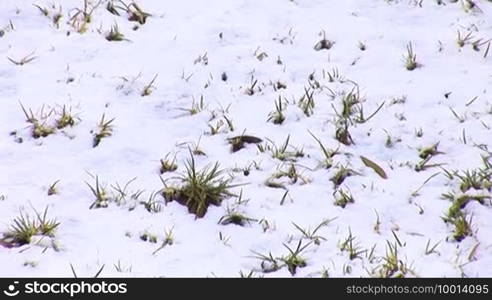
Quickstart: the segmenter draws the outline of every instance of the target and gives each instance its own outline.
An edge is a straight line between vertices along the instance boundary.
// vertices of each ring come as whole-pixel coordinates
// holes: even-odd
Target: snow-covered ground
[[[492,2],[484,0],[465,1],[407,0],[281,0],[259,1],[229,0],[137,1],[138,6],[126,8],[134,13],[132,22],[124,9],[131,1],[89,1],[85,10],[83,0],[2,0],[0,11],[0,239],[0,276],[73,276],[73,269],[78,276],[121,276],[128,277],[191,276],[339,277],[492,276],[491,142],[492,138],[492,48],[488,54],[492,35]],[[197,218],[177,201],[165,201],[164,194],[184,186],[179,179],[190,165],[190,150],[198,170],[219,162],[220,178],[233,184],[220,206],[210,206],[203,218]],[[12,231],[20,217],[29,218],[34,232],[26,245]],[[232,152],[230,138],[245,135],[261,138],[261,143],[245,143],[242,149]],[[94,143],[103,114],[109,130],[95,148]],[[40,225],[45,211],[47,220],[60,223],[54,230],[43,233]],[[160,174],[161,160],[172,165],[174,156],[177,170]],[[96,180],[107,201],[95,201]],[[225,224],[231,217],[245,225]],[[298,247],[303,248],[297,257],[290,256]],[[317,139],[327,148],[327,160]],[[274,111],[281,101],[281,114]]]

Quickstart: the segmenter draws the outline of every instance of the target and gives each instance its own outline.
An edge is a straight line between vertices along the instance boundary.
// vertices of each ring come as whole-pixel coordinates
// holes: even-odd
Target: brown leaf
[[[368,167],[374,170],[381,178],[386,179],[388,178],[385,172],[379,165],[367,158],[363,156],[360,156],[361,159],[364,164]]]

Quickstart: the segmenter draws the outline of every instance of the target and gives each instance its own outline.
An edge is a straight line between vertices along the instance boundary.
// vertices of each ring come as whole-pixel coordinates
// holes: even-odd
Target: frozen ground
[[[492,31],[492,1],[476,0],[472,10],[468,1],[298,0],[246,1],[242,0],[178,1],[138,0],[138,7],[152,15],[139,22],[129,20],[123,4],[115,0],[112,15],[105,0],[92,11],[96,1],[89,1],[86,11],[83,0],[3,0],[0,9],[0,242],[0,276],[73,276],[72,267],[79,276],[150,276],[232,276],[299,277],[492,276],[491,142],[492,134],[492,53],[488,53]],[[185,174],[192,150],[198,169],[219,162],[223,179],[235,185],[220,206],[210,206],[204,218],[197,218],[176,200],[166,203],[163,194],[183,185],[175,177]],[[28,242],[20,240],[12,228],[22,215],[35,223]],[[244,148],[232,153],[228,138],[246,134],[262,139],[260,144],[246,143]],[[93,143],[103,114],[109,123],[109,134],[95,148]],[[43,233],[39,225],[47,208],[47,217],[60,225]],[[177,171],[160,174],[161,159],[171,163],[176,156]],[[107,201],[97,201],[89,186],[96,187],[96,177]],[[108,41],[111,28],[116,25],[124,40]],[[294,251],[301,241],[300,255],[289,260],[289,248]],[[245,225],[223,224],[229,215]],[[326,158],[313,135],[323,143],[330,157]],[[410,44],[416,56],[416,64],[408,54]],[[125,193],[118,195],[116,185],[126,186]],[[134,18],[145,17],[133,5]],[[280,98],[281,114],[274,112]],[[258,258],[271,253],[270,261]],[[281,148],[289,136],[286,152]]]

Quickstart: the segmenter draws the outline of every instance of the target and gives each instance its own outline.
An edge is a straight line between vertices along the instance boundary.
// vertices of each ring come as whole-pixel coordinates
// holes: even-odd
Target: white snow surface
[[[492,1],[475,0],[477,10],[467,11],[464,2],[412,1],[354,0],[274,0],[264,1],[226,0],[137,1],[140,7],[151,14],[143,25],[130,21],[122,11],[118,17],[107,10],[105,0],[94,11],[85,33],[78,33],[69,23],[77,8],[83,9],[83,0],[2,0],[0,15],[0,129],[0,237],[9,233],[15,217],[43,212],[60,223],[53,237],[33,238],[30,243],[16,247],[0,246],[0,276],[40,277],[72,275],[71,263],[78,276],[92,276],[103,267],[100,277],[236,277],[253,271],[253,276],[278,277],[377,277],[391,245],[398,244],[398,259],[411,270],[405,276],[433,277],[492,276],[492,212],[490,198],[481,203],[473,200],[461,210],[472,217],[471,234],[458,242],[453,237],[453,225],[442,220],[452,202],[441,195],[450,192],[461,194],[459,177],[447,178],[444,170],[475,170],[483,166],[482,157],[490,156],[492,116],[492,53],[486,55],[487,42],[492,36]],[[165,204],[161,194],[155,197],[163,209],[152,213],[130,199],[120,205],[111,201],[106,208],[89,209],[95,198],[87,184],[95,185],[95,175],[108,193],[114,193],[112,186],[130,181],[128,195],[142,189],[141,202],[164,188],[159,175],[160,159],[176,157],[178,170],[161,175],[169,183],[177,182],[175,177],[185,173],[189,150],[197,146],[206,154],[193,156],[199,168],[219,162],[223,178],[233,178],[231,192],[249,201],[237,205],[238,197],[226,197],[220,206],[210,206],[204,218],[197,218],[175,200]],[[335,120],[342,109],[341,96],[353,90],[357,83],[366,118],[384,102],[381,110],[365,123],[355,123],[348,128],[355,144],[343,145],[335,139]],[[286,267],[265,274],[254,252],[281,258],[289,254],[289,250],[311,242],[293,225],[312,230],[325,219],[333,219],[315,234],[323,237],[318,245],[312,242],[300,254],[307,264],[292,275]],[[64,106],[77,116],[77,123],[42,138],[34,138],[21,105],[37,114]],[[283,162],[251,143],[233,154],[227,139],[244,133],[263,139],[262,145],[281,145],[290,134],[290,143],[305,153],[294,162]],[[285,170],[293,164],[306,181],[293,184],[284,178],[277,181],[285,184],[286,189],[267,187],[264,182],[280,169]],[[312,89],[315,105],[312,116],[306,116],[296,103],[314,80],[322,87]],[[103,114],[114,126],[113,134],[93,148],[93,135]],[[413,168],[420,162],[419,150],[437,144],[439,153],[428,163],[441,164],[418,172]],[[219,224],[230,209],[254,219],[244,226]],[[285,105],[285,120],[281,125],[266,121],[280,95]],[[310,130],[326,147],[337,151],[331,168],[317,167],[324,157]],[[405,69],[404,55],[411,42],[419,67],[412,71]],[[337,188],[330,180],[342,166],[355,171]],[[213,136],[208,125],[217,124],[224,113],[235,124],[232,132],[225,125]],[[354,201],[343,208],[334,204],[338,188],[352,195]],[[351,231],[359,256],[352,260],[342,246]],[[361,162],[361,155],[377,163],[388,174],[385,180]],[[104,38],[116,23],[127,40],[110,42]],[[314,47],[324,36],[335,44],[328,50],[315,51]],[[205,109],[191,116],[187,110],[203,96]],[[140,92],[157,74],[151,94],[143,97]],[[171,228],[174,242],[157,251]],[[457,33],[473,37],[461,48],[457,43]],[[57,29],[51,19],[60,7],[63,16]],[[32,52],[35,59],[22,65],[13,64]],[[336,70],[343,78],[330,82],[326,73]],[[157,236],[157,243],[140,240],[143,233]],[[48,187],[58,179],[57,194],[48,196]],[[491,197],[490,189],[466,191]],[[33,4],[48,8],[50,16],[44,16]],[[426,254],[426,245],[438,244],[434,252]],[[240,170],[253,164],[249,177]],[[273,88],[278,81],[287,85],[284,89]],[[246,94],[255,79],[254,95]],[[485,42],[474,50],[473,41]],[[395,145],[385,145],[389,135]],[[196,61],[206,54],[207,61]],[[359,42],[367,46],[361,52]],[[53,113],[46,124],[53,122]]]

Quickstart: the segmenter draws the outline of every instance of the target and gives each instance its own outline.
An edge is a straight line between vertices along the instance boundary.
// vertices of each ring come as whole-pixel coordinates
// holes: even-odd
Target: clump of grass
[[[350,118],[355,112],[355,105],[358,104],[362,103],[364,99],[362,97],[359,90],[358,86],[356,86],[350,91],[342,96],[342,111],[340,115],[343,119],[350,119]]]
[[[417,62],[416,57],[416,55],[413,50],[413,47],[411,42],[409,42],[406,47],[407,51],[406,55],[404,57],[405,64],[405,68],[410,71],[412,71],[419,67],[421,65]]]
[[[221,119],[214,124],[216,125],[209,123],[208,126],[210,131],[207,133],[206,134],[214,135],[219,134],[224,124],[223,120]]]
[[[398,243],[391,244],[388,240],[387,242],[386,254],[383,258],[383,264],[377,269],[376,274],[378,277],[387,278],[403,278],[409,275],[414,275],[414,271],[400,258],[398,250]]]
[[[473,235],[471,223],[472,223],[473,215],[468,218],[467,212],[464,210],[470,202],[475,201],[483,205],[492,198],[488,193],[492,186],[490,181],[492,174],[490,164],[487,157],[483,157],[484,167],[474,170],[467,170],[460,173],[458,171],[452,172],[446,171],[446,175],[450,179],[458,178],[459,187],[460,193],[451,192],[443,194],[442,197],[452,201],[452,202],[445,215],[442,217],[443,221],[454,226],[452,238],[460,243],[465,237]]]
[[[330,181],[334,183],[335,188],[339,187],[345,180],[348,177],[354,175],[358,175],[358,173],[353,170],[343,166],[339,165],[338,168],[338,169],[335,173],[330,179]]]
[[[261,261],[260,265],[261,267],[261,271],[265,273],[269,273],[278,271],[281,267],[279,260],[273,256],[271,252],[267,254],[263,254],[253,251],[254,256],[251,257],[257,259]]]
[[[173,233],[174,225],[170,230],[165,229],[165,234],[164,239],[160,247],[155,250],[152,254],[154,255],[159,251],[166,247],[166,246],[170,246],[174,244],[174,238]]]
[[[187,206],[190,213],[195,214],[197,218],[201,218],[206,214],[207,210],[210,205],[219,206],[223,199],[234,195],[228,190],[236,185],[231,185],[231,179],[224,179],[222,175],[223,171],[219,169],[219,165],[217,162],[212,166],[208,166],[200,170],[197,169],[193,155],[190,150],[190,159],[187,160],[186,167],[186,173],[180,176],[181,186],[172,188],[168,187],[164,181],[165,186],[162,193],[166,200],[170,201],[174,200],[183,205]]]
[[[142,98],[143,97],[151,95],[153,91],[156,87],[155,88],[154,83],[157,78],[158,74],[156,74],[153,78],[143,89],[141,93]]]
[[[82,9],[78,8],[75,8],[75,13],[70,18],[69,24],[79,33],[86,33],[88,25],[92,22],[92,16],[94,11],[98,8],[102,1],[98,1],[95,5],[92,1],[88,0],[84,0],[84,5]],[[108,6],[109,6],[111,2],[108,2]]]
[[[56,121],[56,128],[58,129],[62,129],[66,127],[73,127],[76,123],[78,118],[74,115],[71,112],[71,108],[67,109],[66,105],[63,105],[61,112],[58,112],[59,117]]]
[[[255,223],[257,220],[253,218],[251,218],[235,210],[230,209],[228,208],[226,214],[219,219],[218,223],[222,225],[234,224],[240,226],[245,226],[249,224],[254,221]]]
[[[55,127],[47,124],[48,119],[53,112],[53,110],[46,114],[44,111],[44,105],[39,112],[36,117],[30,108],[28,113],[21,102],[21,107],[26,117],[26,122],[31,123],[31,136],[36,139],[43,137],[46,137],[50,135],[55,133],[56,129]]]
[[[57,219],[51,219],[47,218],[48,208],[47,206],[42,214],[36,211],[35,210],[36,217],[31,217],[30,215],[26,214],[21,211],[18,217],[14,218],[13,223],[8,231],[4,235],[1,241],[13,247],[21,246],[30,243],[33,236],[38,235],[53,237],[56,230],[60,223],[55,220]]]
[[[458,194],[454,192],[446,193],[442,195],[443,198],[451,200],[452,204],[448,209],[445,216],[442,217],[443,221],[454,226],[452,238],[460,243],[464,238],[473,234],[471,225],[473,217],[471,216],[467,219],[467,214],[464,210],[465,208],[470,202],[475,201],[483,205],[487,199],[490,201],[491,197],[488,193],[492,185],[490,182],[490,177],[492,176],[491,167],[487,157],[483,157],[485,167],[475,170],[467,170],[460,173],[458,171],[452,172],[446,171],[446,174],[449,179],[454,179],[455,177],[459,179],[459,189],[462,194]],[[472,188],[474,193],[469,193]],[[479,195],[475,192],[482,191]]]
[[[151,15],[143,10],[137,3],[133,2],[128,5],[126,5],[122,0],[118,1],[123,4],[128,15],[128,20],[131,21],[137,22],[142,25],[146,23],[148,17],[152,16]]]
[[[310,117],[314,112],[315,105],[314,96],[314,91],[311,90],[307,88],[304,89],[305,93],[304,94],[299,101],[298,104],[299,107],[307,117]]]
[[[334,150],[329,149],[324,146],[320,139],[316,137],[313,133],[309,131],[309,134],[316,140],[320,147],[323,155],[323,160],[320,161],[319,167],[325,168],[328,169],[332,167],[333,163],[333,157],[338,154],[339,154],[338,149]]]
[[[271,187],[275,187],[277,186],[279,187],[284,186],[283,184],[275,181],[276,180],[285,177],[289,178],[290,182],[290,184],[294,184],[301,180],[302,184],[305,184],[311,181],[298,172],[294,163],[290,163],[287,169],[283,170],[281,169],[277,172],[272,175],[267,181],[267,186]]]
[[[277,101],[275,103],[275,110],[269,113],[267,121],[272,123],[275,124],[280,125],[284,122],[286,118],[284,114],[285,109],[281,96],[279,96]]]
[[[115,203],[119,206],[125,204],[129,199],[134,203],[138,203],[143,204],[139,199],[142,194],[143,194],[144,190],[138,190],[130,192],[128,188],[132,182],[136,181],[136,178],[129,180],[126,184],[122,186],[118,183],[111,185],[112,193],[106,186],[101,184],[97,175],[95,176],[89,173],[90,176],[94,178],[95,181],[94,184],[89,184],[87,181],[86,184],[90,189],[94,197],[94,202],[90,205],[89,209],[103,208],[107,208],[109,205],[109,203]],[[129,210],[133,210],[135,208],[134,206],[129,208]]]
[[[345,208],[347,205],[355,202],[353,197],[351,193],[349,192],[345,192],[344,190],[340,189],[338,189],[334,194],[335,196],[335,200],[334,204],[343,208]]]
[[[54,183],[49,186],[47,193],[48,196],[55,195],[59,193],[59,192],[56,186],[60,181],[61,180],[56,180]]]
[[[474,1],[470,0],[462,0],[461,2],[461,6],[463,10],[467,13],[474,12],[483,12]]]
[[[320,34],[323,38],[318,42],[315,44],[314,49],[314,50],[318,51],[323,50],[328,50],[332,48],[335,43],[335,42],[326,38],[326,34],[323,30]]]
[[[201,94],[199,102],[198,100],[197,102],[193,96],[191,107],[189,108],[179,108],[179,109],[187,112],[191,115],[195,115],[199,113],[205,109],[206,107],[204,100],[204,96],[202,95]]]
[[[161,175],[162,174],[169,172],[173,172],[177,170],[178,166],[176,162],[176,156],[174,156],[172,160],[168,159],[169,153],[167,153],[164,159],[160,159],[160,167],[159,171]]]
[[[461,242],[465,237],[473,235],[472,228],[471,224],[473,219],[473,215],[468,218],[467,218],[466,214],[460,214],[460,215],[451,221],[454,226],[453,238],[458,242]]]
[[[257,87],[258,81],[253,78],[253,76],[252,75],[250,86],[245,89],[245,94],[249,95],[250,96],[254,95],[256,92],[257,91],[255,90],[261,91],[261,88],[259,87]],[[256,87],[256,90],[255,89]]]
[[[349,122],[347,119],[339,118],[335,123],[335,139],[341,143],[347,146],[349,146],[353,144],[355,144],[349,131]]]
[[[202,156],[206,156],[206,153],[200,148],[201,136],[200,137],[197,143],[194,143],[193,141],[191,151],[193,155]]]
[[[328,219],[323,221],[319,224],[312,230],[309,228],[306,229],[302,228],[298,225],[293,222],[292,223],[297,230],[300,231],[303,236],[303,238],[305,238],[311,241],[316,245],[320,245],[322,240],[323,241],[327,241],[325,240],[327,239],[322,236],[317,234],[317,233],[321,228],[326,226],[330,224],[335,218],[331,219]]]
[[[482,169],[477,170],[467,170],[461,173],[456,174],[460,181],[460,191],[465,192],[472,188],[476,190],[485,189],[490,189],[491,185],[490,180],[492,176],[492,170]]]
[[[95,178],[95,183],[96,184],[92,185],[86,182],[87,186],[89,187],[95,198],[94,202],[90,205],[89,209],[100,208],[104,208],[108,207],[108,202],[109,204],[110,197],[105,188],[99,183],[99,179],[97,175]]]
[[[361,255],[367,251],[365,250],[361,250],[361,248],[356,242],[355,244],[356,237],[352,235],[351,229],[349,227],[349,232],[347,237],[340,245],[340,250],[343,252],[348,252],[350,261],[351,260],[353,260],[357,258],[361,258]]]
[[[334,67],[331,71],[325,72],[323,69],[323,75],[324,79],[327,75],[329,83],[330,82],[336,82],[336,81],[340,82],[344,82],[345,80],[344,76],[342,75],[338,69],[338,68]]]
[[[304,151],[289,144],[290,140],[290,134],[289,134],[283,144],[279,147],[274,143],[272,141],[272,146],[269,148],[271,152],[272,157],[281,161],[296,161],[298,157],[303,157],[304,155]],[[294,149],[292,150],[294,151],[288,151],[289,147]]]
[[[19,216],[13,220],[13,224],[10,227],[9,232],[5,233],[1,241],[8,241],[8,243],[14,246],[19,246],[30,243],[32,237],[38,233],[38,229],[37,227],[36,220],[28,215],[26,215],[21,211]]]
[[[114,128],[114,125],[112,124],[115,119],[116,118],[113,118],[107,121],[105,119],[105,114],[103,114],[100,121],[98,125],[98,130],[95,134],[94,132],[93,141],[93,146],[94,148],[98,146],[102,140],[103,139],[112,136]]]
[[[147,201],[140,201],[139,204],[143,205],[144,208],[150,213],[157,213],[161,211],[162,210],[162,206],[161,203],[163,202],[156,199],[159,193],[157,192],[151,192],[149,196]],[[133,198],[139,199],[138,198],[139,194],[134,194]]]
[[[118,25],[115,23],[111,28],[109,32],[105,37],[107,41],[121,41],[125,40],[125,38],[124,34],[120,32]]]
[[[291,275],[295,275],[297,270],[297,268],[302,268],[307,266],[307,262],[306,261],[300,254],[312,243],[310,242],[303,246],[302,243],[302,239],[299,241],[295,250],[291,249],[288,245],[284,244],[284,246],[289,252],[289,254],[279,259],[287,266],[287,267]]]

